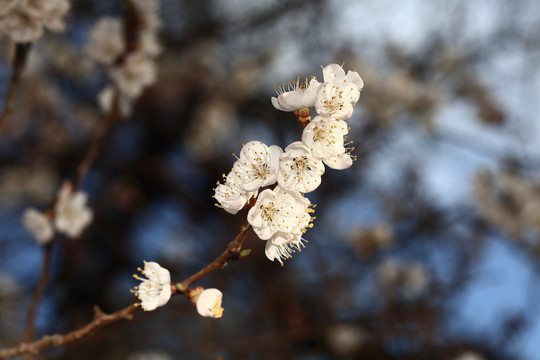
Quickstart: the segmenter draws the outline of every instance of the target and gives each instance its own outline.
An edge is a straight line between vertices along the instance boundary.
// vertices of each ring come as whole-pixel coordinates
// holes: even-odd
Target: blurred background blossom
[[[95,219],[79,240],[61,239],[54,249],[51,281],[37,318],[38,334],[65,332],[89,322],[93,303],[109,313],[135,301],[129,290],[136,282],[130,277],[142,260],[154,261],[171,270],[172,279],[180,281],[216,257],[240,229],[246,214],[233,216],[215,207],[212,189],[232,165],[243,144],[255,139],[283,147],[300,137],[301,129],[293,115],[272,108],[273,85],[313,75],[322,78],[320,65],[343,63],[360,74],[366,84],[349,125],[357,159],[348,171],[328,171],[321,186],[307,196],[316,206],[314,227],[306,234],[307,246],[281,267],[265,259],[264,244],[252,233],[245,244],[253,254],[200,281],[202,286],[219,288],[224,294],[222,320],[200,318],[188,300],[174,297],[167,306],[103,330],[88,339],[34,357],[45,359],[424,359],[512,359],[537,360],[540,353],[540,239],[540,40],[540,2],[530,1],[476,0],[447,2],[370,0],[229,0],[162,0],[159,35],[162,51],[156,61],[156,81],[133,103],[132,115],[113,127],[100,156],[83,183]],[[83,52],[93,26],[102,16],[122,17],[121,2],[72,2],[63,34],[46,33],[32,48],[14,111],[0,139],[0,348],[17,344],[22,336],[22,324],[40,268],[41,250],[20,222],[25,207],[49,207],[63,179],[71,178],[103,116],[96,97],[109,81],[105,70],[91,67]],[[11,70],[12,46],[5,37],[2,42],[0,103],[4,101]]]

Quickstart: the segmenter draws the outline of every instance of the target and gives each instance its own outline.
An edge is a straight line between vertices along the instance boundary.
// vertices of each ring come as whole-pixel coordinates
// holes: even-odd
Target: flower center
[[[307,156],[303,155],[302,156],[293,158],[293,164],[289,167],[299,175],[307,170],[310,172],[311,168],[308,163],[308,159]]]
[[[266,221],[274,221],[275,216],[279,211],[279,209],[275,206],[273,202],[271,202],[267,205],[261,205],[260,208],[262,211],[261,217]]]
[[[324,106],[330,113],[334,113],[343,109],[344,105],[344,103],[341,99],[341,95],[337,97],[333,96],[330,100],[324,100]]]
[[[212,308],[212,317],[217,318],[221,318],[224,310],[225,309],[221,307],[221,297],[218,297],[213,307]]]
[[[314,142],[318,142],[324,139],[327,139],[328,135],[328,132],[322,127],[314,127],[313,131],[314,133],[314,134],[313,138]]]
[[[262,164],[258,165],[260,166],[253,165],[253,168],[255,172],[256,177],[262,180],[266,180],[267,177],[270,173],[270,169],[268,165],[269,164],[264,163]]]

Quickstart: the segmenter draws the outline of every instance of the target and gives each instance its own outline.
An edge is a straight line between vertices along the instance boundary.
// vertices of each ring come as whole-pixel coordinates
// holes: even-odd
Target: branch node
[[[97,320],[102,318],[107,315],[100,309],[98,305],[94,305],[93,309],[94,311],[94,319]]]

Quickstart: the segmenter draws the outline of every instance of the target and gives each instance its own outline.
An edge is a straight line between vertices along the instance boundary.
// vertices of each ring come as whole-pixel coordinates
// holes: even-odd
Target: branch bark
[[[250,228],[250,224],[244,224],[239,233],[235,239],[229,243],[226,250],[217,258],[212,262],[196,273],[180,283],[183,292],[192,284],[212,272],[218,269],[223,269],[229,262],[240,259],[241,257],[240,253],[243,242],[245,239]]]
[[[15,53],[13,63],[13,73],[10,82],[9,88],[2,113],[0,116],[0,136],[9,117],[13,110],[15,100],[15,96],[17,91],[26,61],[31,45],[31,43],[19,43],[15,45]]]
[[[46,288],[49,278],[51,257],[52,255],[53,241],[43,247],[43,257],[40,276],[33,295],[32,301],[29,307],[27,314],[24,334],[23,339],[24,343],[30,342],[34,339],[35,325],[35,318],[37,310]]]

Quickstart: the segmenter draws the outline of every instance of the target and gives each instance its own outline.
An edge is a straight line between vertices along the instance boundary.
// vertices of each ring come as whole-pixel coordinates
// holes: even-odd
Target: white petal
[[[223,295],[221,291],[214,288],[209,289],[205,289],[199,296],[196,303],[197,312],[202,316],[206,317],[217,318],[222,318],[223,309],[221,305]]]
[[[54,234],[54,230],[52,225],[50,221],[45,214],[33,208],[29,208],[24,212],[22,220],[24,225],[32,234],[38,243],[45,244],[51,241]]]
[[[341,170],[349,168],[351,166],[353,162],[351,156],[345,153],[339,155],[326,158],[323,160],[326,165],[332,169]]]
[[[330,64],[324,68],[323,69],[323,76],[324,82],[330,82],[336,79],[337,78],[345,76],[345,72],[341,66],[337,64]]]

